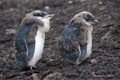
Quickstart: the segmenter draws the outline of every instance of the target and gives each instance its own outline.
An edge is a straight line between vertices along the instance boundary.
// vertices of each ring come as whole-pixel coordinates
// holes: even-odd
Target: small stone
[[[6,33],[7,35],[12,34],[14,34],[18,31],[15,29],[6,29]]]
[[[14,8],[10,8],[9,11],[14,11]]]
[[[2,77],[4,75],[0,75]]]
[[[86,0],[80,0],[80,2],[84,2]]]
[[[3,71],[0,67],[0,73]],[[0,76],[1,76],[1,75],[0,74]]]
[[[51,8],[49,6],[45,6],[45,9],[48,10]]]
[[[31,0],[26,0],[26,2],[29,2]]]
[[[93,63],[97,63],[97,60],[95,59],[93,59],[89,62]]]
[[[97,76],[95,74],[95,72],[91,72],[91,76],[93,77]]]
[[[99,1],[98,4],[103,4],[103,2],[101,1]]]
[[[70,0],[70,1],[67,2],[70,4],[72,4],[74,2]]]
[[[98,9],[101,11],[106,9],[106,6],[103,6]]]
[[[48,63],[49,62],[55,61],[53,59],[49,59]]]
[[[33,80],[40,80],[37,75],[38,74],[34,73],[32,74]]]
[[[1,4],[2,4],[1,0],[0,3]]]
[[[61,79],[62,74],[57,72],[53,73],[52,73],[46,76],[43,80],[59,80],[60,77]]]

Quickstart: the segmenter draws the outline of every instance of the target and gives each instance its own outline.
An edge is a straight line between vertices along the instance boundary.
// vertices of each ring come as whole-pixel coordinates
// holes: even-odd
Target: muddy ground
[[[52,80],[120,80],[120,0],[0,0],[0,80]],[[46,34],[46,38],[44,50],[43,55],[40,61],[36,64],[37,68],[33,70],[20,72],[18,70],[15,57],[15,49],[13,44],[16,31],[20,24],[26,13],[30,12],[37,9],[42,10],[47,12],[50,13],[54,13],[55,17],[51,20],[51,27],[50,31]],[[69,21],[76,13],[80,12],[83,11],[90,11],[98,19],[100,23],[94,27],[93,36],[93,46],[92,55],[80,65],[79,66],[70,64],[66,62],[63,65],[60,55],[58,47],[58,41],[61,35],[63,30]]]

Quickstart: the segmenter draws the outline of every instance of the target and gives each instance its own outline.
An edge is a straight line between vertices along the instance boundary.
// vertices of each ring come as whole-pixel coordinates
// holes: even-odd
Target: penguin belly
[[[45,33],[43,33],[39,31],[37,31],[37,35],[35,37],[35,50],[33,56],[29,62],[28,60],[28,66],[35,66],[36,62],[39,61],[40,57],[41,58],[43,51],[44,43]]]
[[[91,28],[88,30],[88,34],[87,47],[87,53],[85,58],[87,58],[91,55],[92,49],[92,35],[93,27],[89,27]]]

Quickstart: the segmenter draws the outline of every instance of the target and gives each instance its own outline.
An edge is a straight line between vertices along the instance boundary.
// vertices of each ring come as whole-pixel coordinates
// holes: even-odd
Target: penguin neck
[[[37,35],[45,35],[44,31],[43,33],[39,28],[37,31]]]
[[[39,41],[41,38],[41,40],[45,40],[45,33],[44,33],[39,30],[37,30],[37,34],[36,37],[39,37]]]
[[[50,23],[48,22],[44,22],[44,26],[39,26],[38,24],[38,30],[44,33],[47,33],[49,31],[50,27]]]

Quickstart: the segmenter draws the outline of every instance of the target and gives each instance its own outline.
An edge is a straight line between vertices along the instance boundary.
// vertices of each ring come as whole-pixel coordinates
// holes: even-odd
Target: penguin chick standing
[[[77,14],[71,19],[69,23],[65,28],[62,34],[62,37],[59,44],[60,46],[60,52],[62,57],[68,61],[74,64],[79,64],[83,61],[90,56],[92,47],[92,38],[93,24],[98,23],[98,21],[90,12],[84,11],[82,12],[81,12]]]
[[[22,21],[20,26],[15,36],[15,45],[17,50],[16,55],[16,57],[18,65],[19,70],[24,70],[28,67],[30,67],[32,70],[32,67],[35,67],[36,62],[40,59],[43,51],[45,37],[45,33],[49,31],[50,26],[50,22],[48,21],[55,15],[53,14],[48,14],[45,12],[39,10],[35,10],[37,11],[34,11],[30,13],[28,13]]]

